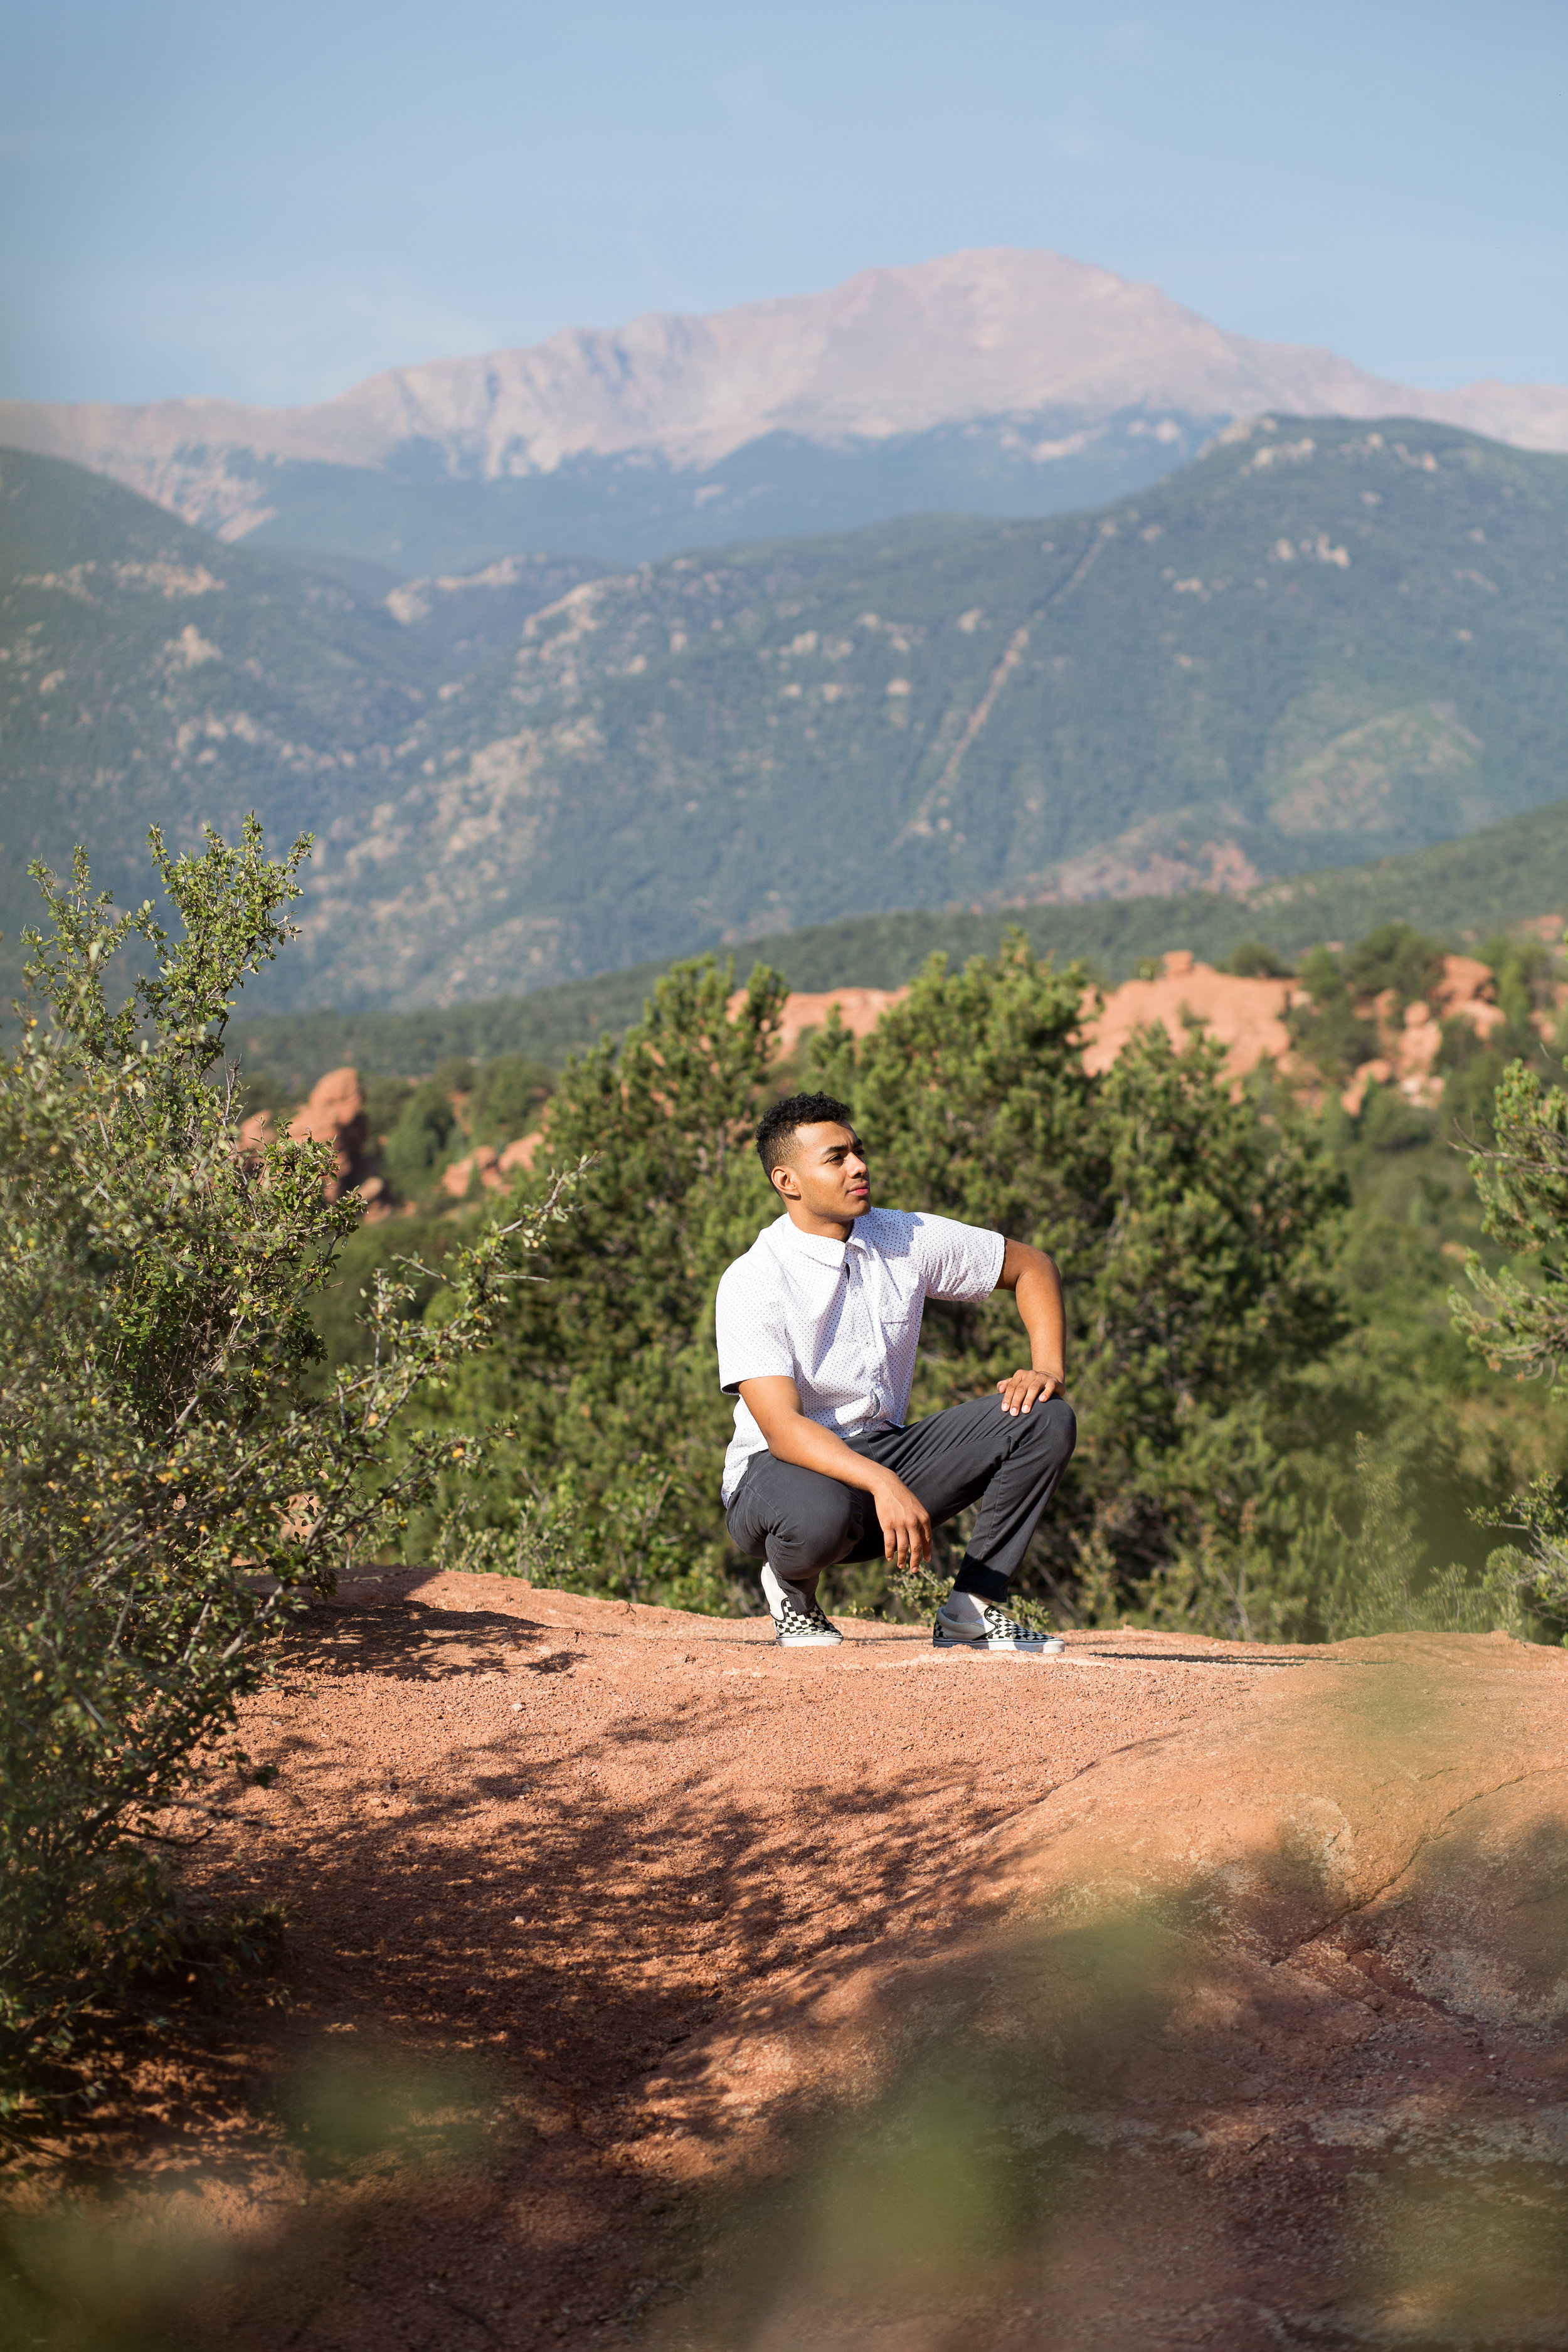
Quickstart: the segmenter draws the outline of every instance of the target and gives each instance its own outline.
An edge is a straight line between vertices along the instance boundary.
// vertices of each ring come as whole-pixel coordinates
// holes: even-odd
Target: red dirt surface
[[[499,1579],[388,1571],[315,1612],[275,1685],[246,1706],[249,1754],[280,1769],[273,1787],[229,1789],[195,1874],[218,1897],[280,1897],[289,1911],[288,2004],[186,2013],[130,2068],[96,2136],[33,2186],[13,2240],[38,2344],[353,2352],[638,2341],[759,2352],[820,2344],[910,2352],[994,2341],[1061,2347],[1568,2344],[1562,2165],[1568,2159],[1568,1846],[1562,1731],[1568,1658],[1492,1637],[1278,1650],[1159,1635],[1072,1634],[1061,1661],[939,1659],[919,1631],[847,1622],[841,1651],[779,1653],[765,1626],[595,1601]]]

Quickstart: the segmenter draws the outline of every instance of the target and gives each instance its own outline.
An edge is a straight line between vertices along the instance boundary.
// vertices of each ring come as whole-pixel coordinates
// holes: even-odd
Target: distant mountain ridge
[[[8,953],[32,902],[26,858],[63,863],[79,839],[121,899],[143,890],[148,822],[182,845],[258,808],[274,841],[307,825],[319,838],[300,909],[305,939],[251,993],[258,1004],[426,1005],[517,992],[714,945],[902,908],[1002,910],[1286,878],[1456,837],[1563,795],[1568,765],[1568,463],[1415,422],[1376,429],[1333,418],[1234,427],[1187,469],[1110,507],[1043,524],[933,517],[620,570],[534,558],[418,582],[217,542],[110,481],[59,461],[0,451],[0,728],[6,777],[0,911]]]
[[[1257,413],[1434,419],[1534,449],[1568,450],[1568,389],[1480,384],[1436,394],[1383,381],[1325,351],[1228,334],[1154,289],[1049,253],[992,247],[901,268],[868,269],[829,291],[749,304],[703,317],[651,313],[613,331],[570,329],[533,347],[394,369],[316,406],[268,410],[203,398],[132,405],[0,403],[0,441],[100,471],[226,541],[255,538],[391,562],[403,570],[462,569],[526,546],[635,560],[740,536],[848,527],[900,512],[947,509],[1012,514],[1056,512],[1138,487],[1184,461],[1217,425]]]

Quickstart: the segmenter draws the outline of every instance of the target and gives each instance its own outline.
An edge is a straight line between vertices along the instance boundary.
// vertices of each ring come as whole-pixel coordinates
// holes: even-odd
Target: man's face
[[[795,1132],[790,1157],[773,1171],[774,1187],[787,1199],[798,1201],[812,1215],[830,1220],[855,1219],[871,1206],[868,1163],[861,1143],[849,1128],[832,1121],[801,1126]]]

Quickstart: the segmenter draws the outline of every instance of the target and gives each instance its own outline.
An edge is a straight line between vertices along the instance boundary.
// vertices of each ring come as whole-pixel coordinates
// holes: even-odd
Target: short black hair
[[[764,1172],[770,1177],[774,1167],[788,1157],[788,1148],[796,1130],[805,1125],[834,1122],[853,1129],[853,1117],[848,1105],[821,1092],[791,1095],[774,1103],[764,1114],[757,1128],[755,1141]]]

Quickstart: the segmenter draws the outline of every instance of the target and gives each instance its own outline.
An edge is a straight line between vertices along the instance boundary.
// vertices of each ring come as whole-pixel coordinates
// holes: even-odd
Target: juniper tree
[[[540,1263],[548,1283],[513,1293],[503,1312],[500,1345],[464,1370],[450,1409],[462,1421],[507,1424],[515,1433],[494,1450],[459,1556],[474,1565],[519,1566],[598,1590],[682,1606],[732,1606],[731,1556],[719,1504],[719,1472],[731,1406],[719,1395],[711,1308],[720,1274],[776,1212],[752,1145],[755,1123],[765,1100],[785,981],[759,966],[731,1019],[731,974],[709,957],[677,965],[658,981],[639,1021],[618,1045],[607,1040],[567,1065],[552,1097],[537,1172],[519,1181],[521,1200],[544,1198],[552,1169],[583,1167],[570,1223],[554,1230]]]
[[[1483,1207],[1483,1232],[1528,1269],[1506,1263],[1493,1272],[1474,1251],[1465,1266],[1475,1297],[1454,1292],[1450,1302],[1456,1321],[1494,1370],[1511,1366],[1519,1378],[1560,1381],[1568,1351],[1568,1093],[1518,1060],[1506,1068],[1495,1092],[1490,1144],[1479,1144],[1471,1152],[1472,1175]],[[1494,1552],[1488,1563],[1489,1580],[1550,1626],[1568,1625],[1568,1479],[1544,1475],[1489,1521],[1523,1538]]]
[[[1271,1633],[1301,1626],[1310,1598],[1289,1576],[1280,1525],[1287,1475],[1279,1427],[1293,1372],[1321,1356],[1344,1328],[1331,1263],[1344,1184],[1287,1103],[1268,1108],[1229,1078],[1222,1048],[1199,1035],[1177,1053],[1162,1029],[1135,1037],[1104,1075],[1084,1072],[1080,1029],[1088,983],[1079,969],[1057,972],[1015,937],[998,957],[953,972],[937,957],[858,1049],[839,1032],[822,1033],[817,1065],[852,1101],[871,1150],[879,1200],[963,1217],[1050,1250],[1062,1266],[1071,1329],[1071,1393],[1080,1412],[1079,1453],[1035,1548],[1036,1572],[1074,1614],[1138,1611],[1215,1630]],[[911,1412],[927,1412],[984,1388],[1014,1364],[1018,1333],[1009,1301],[996,1298],[975,1309],[929,1308]]]

